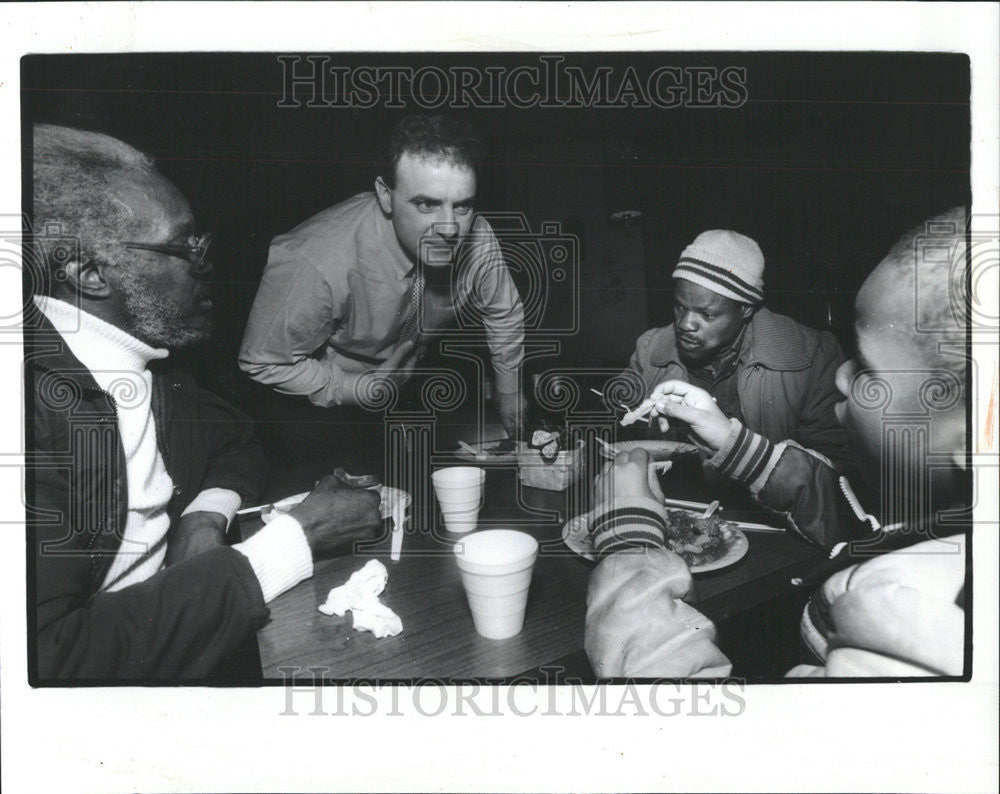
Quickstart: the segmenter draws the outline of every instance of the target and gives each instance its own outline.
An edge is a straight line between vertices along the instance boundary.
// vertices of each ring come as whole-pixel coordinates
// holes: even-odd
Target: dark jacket
[[[27,497],[29,576],[29,625],[36,629],[28,648],[32,684],[68,678],[93,680],[202,677],[250,636],[268,618],[261,591],[248,559],[232,548],[220,548],[170,566],[141,583],[110,593],[97,593],[122,541],[128,508],[125,463],[113,396],[104,392],[43,316],[26,333]],[[256,499],[266,477],[266,464],[249,419],[211,393],[199,388],[188,374],[154,366],[152,404],[160,452],[175,486],[168,510],[173,528],[185,507],[204,489],[216,487],[237,491],[246,501]]]
[[[785,316],[761,308],[753,315],[749,329],[749,353],[738,373],[738,392],[743,419],[749,428],[775,442],[791,439],[826,456],[842,473],[851,471],[851,455],[846,434],[836,419],[834,406],[842,399],[835,385],[836,371],[845,359],[838,344],[831,334],[806,327]],[[645,396],[649,395],[657,384],[669,379],[689,381],[687,370],[681,361],[676,344],[674,325],[646,331],[638,340],[628,370],[641,378]]]

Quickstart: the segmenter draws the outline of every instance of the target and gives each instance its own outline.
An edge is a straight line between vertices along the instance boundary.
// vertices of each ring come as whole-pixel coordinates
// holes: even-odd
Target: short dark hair
[[[140,239],[149,226],[149,219],[139,216],[124,203],[113,187],[113,180],[144,180],[156,173],[152,158],[127,144],[108,135],[60,126],[36,124],[33,131],[33,187],[32,204],[35,253],[52,269],[61,263],[53,248],[71,237],[78,245],[83,259],[98,258],[113,262],[121,252],[113,241],[125,239]]]
[[[392,130],[380,168],[380,177],[390,188],[395,187],[398,164],[404,153],[426,158],[442,159],[452,164],[475,168],[482,155],[482,143],[471,123],[440,115],[433,116],[417,114],[407,116],[400,120]]]

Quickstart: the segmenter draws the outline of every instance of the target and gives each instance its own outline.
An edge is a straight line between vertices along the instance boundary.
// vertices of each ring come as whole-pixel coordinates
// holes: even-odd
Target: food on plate
[[[742,559],[749,552],[749,542],[737,525],[713,519],[705,520],[687,511],[668,511],[686,515],[693,528],[699,531],[685,543],[681,543],[675,535],[671,543],[670,533],[676,533],[676,528],[668,530],[667,547],[683,558],[693,574],[701,573],[729,567]],[[582,513],[569,521],[563,526],[562,539],[571,551],[590,561],[597,561],[590,533],[591,513]],[[717,540],[713,543],[712,535],[716,534],[725,540],[724,545]],[[683,519],[671,521],[671,526],[689,522]],[[702,534],[706,534],[708,543],[698,537]],[[699,527],[708,529],[706,533],[701,533]],[[692,549],[685,549],[684,545],[690,545]]]
[[[714,515],[708,518],[702,518],[688,511],[667,509],[667,526],[665,532],[665,541],[667,548],[682,557],[689,567],[703,565],[714,562],[724,556],[728,551],[735,537],[733,530],[736,525],[721,519]]]
[[[478,459],[487,459],[491,456],[503,456],[513,454],[516,450],[516,443],[514,439],[507,438],[498,440],[483,442],[479,444],[470,444],[463,442],[459,442],[459,446],[464,450],[475,456]]]
[[[613,445],[602,445],[600,453],[603,457],[612,459],[619,453],[623,452],[627,453],[637,449],[645,449],[651,461],[664,461],[672,458],[697,452],[697,447],[689,443],[663,440],[633,440],[631,441],[620,441]]]
[[[497,462],[513,460],[516,456],[517,442],[513,439],[506,438],[476,443],[458,442],[459,451],[458,457],[468,460],[488,462],[493,461]]]

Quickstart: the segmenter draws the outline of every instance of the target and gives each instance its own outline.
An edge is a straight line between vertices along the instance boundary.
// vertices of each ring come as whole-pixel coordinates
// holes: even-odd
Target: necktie
[[[425,278],[422,270],[418,269],[413,281],[411,303],[399,335],[399,345],[410,340],[416,344],[420,337],[422,330]]]

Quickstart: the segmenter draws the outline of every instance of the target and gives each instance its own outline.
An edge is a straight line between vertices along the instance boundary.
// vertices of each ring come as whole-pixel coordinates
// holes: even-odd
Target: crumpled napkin
[[[318,607],[319,611],[327,615],[343,616],[348,610],[352,611],[353,625],[354,630],[366,630],[372,632],[376,638],[380,638],[397,635],[403,630],[401,619],[388,607],[380,602],[378,597],[384,589],[388,579],[388,572],[382,563],[376,560],[370,560],[365,566],[353,573],[346,583],[330,590],[326,602]]]

